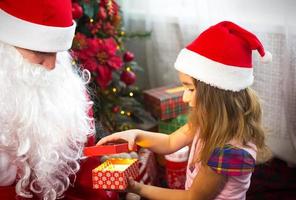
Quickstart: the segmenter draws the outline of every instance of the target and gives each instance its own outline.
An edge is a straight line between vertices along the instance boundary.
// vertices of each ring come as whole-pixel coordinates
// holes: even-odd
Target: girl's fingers
[[[120,142],[119,141],[123,142],[124,141],[128,142],[129,148],[131,150],[133,149],[134,145],[134,138],[132,134],[128,132],[119,132],[112,134],[103,138],[99,141],[98,142],[96,145],[100,145],[104,144],[108,142],[116,141]]]
[[[128,147],[130,151],[133,150],[134,146],[134,140],[130,140],[129,142],[128,140]]]
[[[128,181],[129,189],[133,190],[134,188],[135,190],[135,184],[136,186],[134,179],[132,177],[128,177]]]
[[[108,142],[114,141],[120,139],[117,135],[114,134],[114,135],[107,136],[101,139],[96,145],[100,145],[104,144]]]
[[[104,138],[100,139],[96,144],[96,145],[100,145],[104,144]]]
[[[128,191],[135,193],[138,193],[140,189],[141,186],[142,185],[137,182],[131,177],[129,177],[128,180]]]

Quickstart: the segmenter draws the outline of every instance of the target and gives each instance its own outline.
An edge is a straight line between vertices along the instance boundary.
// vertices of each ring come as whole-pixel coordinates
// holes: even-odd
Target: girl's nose
[[[188,90],[185,90],[183,94],[182,100],[184,101],[182,102],[189,103],[190,101],[190,95]]]

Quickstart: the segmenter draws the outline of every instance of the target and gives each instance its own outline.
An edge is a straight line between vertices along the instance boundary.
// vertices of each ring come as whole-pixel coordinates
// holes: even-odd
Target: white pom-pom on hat
[[[260,61],[262,62],[260,63],[268,64],[272,62],[272,55],[269,51],[265,51],[265,55],[262,57],[261,57]]]

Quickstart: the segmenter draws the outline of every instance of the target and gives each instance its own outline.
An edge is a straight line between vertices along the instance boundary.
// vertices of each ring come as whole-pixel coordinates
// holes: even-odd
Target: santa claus
[[[83,73],[72,65],[71,58],[67,52],[71,45],[75,30],[75,24],[72,19],[70,0],[0,0],[0,84],[1,88],[0,97],[0,199],[54,199],[66,197],[66,199],[117,199],[116,193],[91,189],[91,169],[100,163],[95,160],[81,160],[83,148],[87,141],[94,133],[93,118],[88,115],[92,104],[87,98],[86,82],[87,78],[81,78]]]

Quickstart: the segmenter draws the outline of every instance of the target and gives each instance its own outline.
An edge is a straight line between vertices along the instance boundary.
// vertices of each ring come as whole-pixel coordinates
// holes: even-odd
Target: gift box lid
[[[129,150],[128,145],[128,143],[108,143],[104,145],[103,145],[87,147],[84,148],[84,156],[89,156],[87,157],[94,156],[101,156],[111,154],[115,154],[127,152],[134,151],[138,150],[137,149],[136,145],[132,150]]]

